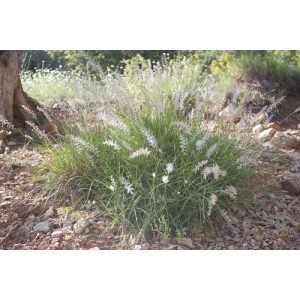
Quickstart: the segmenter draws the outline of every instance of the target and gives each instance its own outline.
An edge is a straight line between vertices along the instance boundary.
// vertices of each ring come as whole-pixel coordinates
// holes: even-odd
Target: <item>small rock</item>
[[[143,243],[141,247],[142,250],[149,250],[150,246],[149,243]]]
[[[270,129],[267,129],[263,131],[258,135],[258,139],[263,142],[269,141],[274,135],[276,132],[277,131],[273,128],[268,128]]]
[[[42,221],[44,222],[40,222],[35,225],[34,230],[40,232],[46,233],[49,232],[50,228],[49,221]]]
[[[274,122],[272,122],[268,124],[267,127],[268,128],[272,128],[276,130],[280,130],[280,126],[276,123]]]
[[[5,138],[5,132],[2,130],[0,130],[0,140],[4,140]]]
[[[262,241],[263,239],[263,235],[259,234],[256,234],[255,236],[255,240],[258,241]]]
[[[15,146],[18,144],[14,141],[8,141],[7,145],[10,146]]]
[[[12,220],[18,219],[19,216],[18,213],[14,213],[11,218],[12,218]]]
[[[296,149],[299,147],[300,143],[297,139],[296,137],[290,135],[284,134],[282,135],[275,136],[270,140],[270,144],[272,144],[272,145],[282,149],[288,149],[286,150]]]
[[[83,233],[88,226],[89,225],[88,220],[84,218],[80,218],[76,223],[74,226],[74,229],[77,234],[79,234]]]
[[[192,240],[189,238],[176,238],[176,242],[181,246],[182,246],[186,247],[190,249],[194,249],[196,247],[193,244]]]
[[[159,232],[158,235],[158,239],[161,245],[166,246],[169,244],[170,240],[170,239],[166,234]]]
[[[235,250],[235,246],[234,245],[230,245],[228,248],[228,250]]]
[[[44,217],[46,219],[48,219],[54,216],[55,215],[55,211],[53,207],[52,206],[45,212]]]
[[[234,104],[230,104],[222,110],[220,111],[218,115],[223,118],[236,122],[240,121],[242,114],[241,110],[233,105]]]
[[[300,191],[300,173],[291,173],[289,174],[284,176],[280,182],[281,184],[282,189],[288,192],[291,196],[298,194]]]
[[[97,223],[98,227],[102,228],[105,227],[105,222],[103,221],[98,221]]]
[[[253,134],[257,134],[261,133],[264,129],[264,128],[261,124],[257,124],[257,125],[253,127],[252,132]]]
[[[0,154],[4,154],[5,152],[5,147],[6,149],[5,144],[4,140],[0,139]]]
[[[91,247],[93,248],[89,248],[89,250],[100,250],[100,248],[98,247]]]
[[[140,245],[134,245],[132,248],[132,250],[142,250],[142,246]]]
[[[58,247],[59,249],[60,245],[59,241],[56,241],[53,245],[53,247],[57,249]]]
[[[178,249],[178,245],[171,245],[166,248],[164,249],[167,250],[177,250]],[[183,248],[180,249],[183,250]]]
[[[9,201],[4,201],[0,204],[0,208],[3,208],[9,205],[10,205],[11,202]]]
[[[86,228],[84,231],[85,234],[88,234],[90,232],[89,228]]]
[[[179,246],[177,246],[177,250],[185,250],[183,247]]]
[[[58,238],[62,236],[63,236],[63,232],[60,230],[55,230],[57,231],[53,231],[51,235],[52,238]]]

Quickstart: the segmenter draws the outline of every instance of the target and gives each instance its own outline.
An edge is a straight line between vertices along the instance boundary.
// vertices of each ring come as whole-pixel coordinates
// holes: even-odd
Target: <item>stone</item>
[[[230,245],[228,248],[228,250],[235,250],[235,246],[234,245]]]
[[[91,247],[93,248],[89,248],[89,250],[100,250],[100,248],[98,247]]]
[[[4,154],[5,152],[5,147],[6,149],[5,144],[4,140],[0,139],[0,154]]]
[[[0,130],[0,140],[4,140],[6,135],[5,134],[4,130]]]
[[[219,117],[236,122],[240,121],[242,114],[241,110],[233,105],[234,104],[230,104],[218,113]]]
[[[163,250],[177,250],[178,248],[178,246],[176,245],[171,245],[166,248]]]
[[[53,231],[51,235],[52,238],[58,238],[62,236],[63,236],[63,232],[60,230],[55,230],[57,231]]]
[[[132,248],[132,250],[142,250],[142,246],[140,245],[134,245]]]
[[[280,126],[276,123],[274,122],[272,122],[268,124],[267,127],[268,128],[274,128],[276,130],[280,130]]]
[[[149,250],[150,246],[149,243],[143,243],[141,247],[141,250]]]
[[[98,221],[97,224],[99,228],[101,228],[105,227],[105,223],[102,219],[101,221]]]
[[[88,226],[89,224],[88,220],[84,218],[80,218],[76,223],[74,226],[74,231],[78,234],[79,234],[83,233]]]
[[[282,135],[275,136],[270,140],[270,144],[272,144],[272,145],[282,149],[288,149],[286,150],[296,149],[299,147],[300,143],[295,136],[284,134]]]
[[[46,219],[48,219],[54,216],[55,215],[55,211],[53,207],[52,206],[45,212],[44,217]]]
[[[258,139],[263,142],[269,141],[274,135],[275,135],[276,131],[274,128],[270,128],[268,129],[267,129],[263,131],[258,135]]]
[[[255,236],[255,240],[258,241],[262,241],[263,239],[263,235],[261,234],[256,234]]]
[[[297,195],[300,191],[300,173],[291,173],[284,176],[283,177],[280,182],[281,184],[282,189],[286,191],[291,195]]]
[[[158,237],[159,243],[163,246],[167,246],[169,244],[170,240],[170,238],[165,234],[160,232],[158,233]]]
[[[40,222],[35,225],[34,230],[40,232],[46,233],[50,231],[50,226],[49,221],[42,221],[44,222]]]
[[[257,134],[261,133],[264,129],[264,128],[261,124],[257,124],[257,125],[253,127],[252,132],[253,134]]]
[[[0,208],[3,208],[11,204],[11,202],[9,201],[4,201],[0,204]]]
[[[189,238],[176,238],[176,242],[181,246],[186,247],[190,249],[194,249],[195,247],[191,239]]]

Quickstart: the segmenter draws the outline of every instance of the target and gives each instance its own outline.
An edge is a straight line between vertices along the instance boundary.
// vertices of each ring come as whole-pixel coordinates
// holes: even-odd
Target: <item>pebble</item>
[[[178,248],[178,246],[176,245],[171,245],[166,248],[164,249],[167,250],[177,250]],[[183,249],[181,246],[182,250],[183,250]]]
[[[74,229],[77,234],[79,234],[83,233],[88,226],[89,225],[88,220],[84,218],[80,218],[76,223],[74,226]]]
[[[194,249],[195,247],[191,239],[189,238],[176,238],[176,242],[181,246],[186,247],[190,249]]]
[[[142,250],[142,246],[140,245],[134,245],[132,248],[132,250]]]
[[[34,230],[37,231],[46,233],[49,232],[50,228],[50,226],[49,221],[42,221],[44,222],[40,222],[35,225]]]
[[[89,250],[100,250],[100,248],[98,247],[91,247],[93,248],[89,248]]]
[[[105,226],[105,222],[103,221],[98,221],[97,223],[98,227],[104,227]]]
[[[263,142],[269,141],[272,137],[273,137],[276,132],[276,131],[274,128],[270,128],[265,130],[260,133],[259,132],[258,139]]]
[[[257,124],[257,125],[253,127],[252,132],[254,134],[258,134],[264,130],[264,128],[261,124]]]
[[[54,216],[55,215],[55,211],[53,207],[52,206],[45,212],[44,217],[46,219],[48,219]]]
[[[149,250],[150,246],[149,243],[143,243],[141,247],[142,250]]]
[[[9,201],[5,201],[0,204],[0,208],[3,208],[9,205],[10,205],[11,202]]]
[[[64,233],[60,230],[55,230],[57,231],[53,231],[51,235],[53,239],[54,238],[57,238],[62,236],[63,234]]]

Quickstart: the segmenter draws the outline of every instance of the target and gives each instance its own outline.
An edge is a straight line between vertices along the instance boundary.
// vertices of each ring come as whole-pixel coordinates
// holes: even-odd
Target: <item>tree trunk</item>
[[[26,127],[26,121],[30,121],[34,123],[47,133],[55,133],[56,131],[54,126],[49,123],[41,111],[38,110],[38,104],[25,93],[22,88],[20,76],[20,63],[23,51],[17,51],[1,50],[0,53],[0,141],[5,139],[5,129],[10,126],[10,124],[17,128],[22,128]]]

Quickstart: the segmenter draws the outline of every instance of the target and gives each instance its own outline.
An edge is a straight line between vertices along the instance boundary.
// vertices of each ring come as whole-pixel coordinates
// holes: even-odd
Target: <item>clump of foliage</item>
[[[244,139],[240,140],[230,132],[210,131],[205,115],[208,104],[206,100],[207,92],[205,81],[201,76],[201,67],[193,62],[192,57],[181,60],[166,60],[164,64],[158,63],[154,66],[140,56],[126,64],[123,74],[111,73],[103,76],[99,85],[98,102],[94,101],[91,106],[86,105],[81,111],[83,122],[75,124],[67,129],[65,135],[59,138],[58,145],[54,148],[45,140],[46,149],[51,159],[47,166],[44,182],[47,192],[63,199],[67,194],[78,205],[83,205],[88,201],[94,201],[103,213],[111,217],[112,221],[123,229],[143,234],[147,238],[151,238],[160,233],[170,236],[187,234],[199,226],[217,227],[225,224],[235,231],[232,207],[246,199],[245,195],[250,189],[250,183],[257,169],[255,165],[256,152],[255,147]]]

